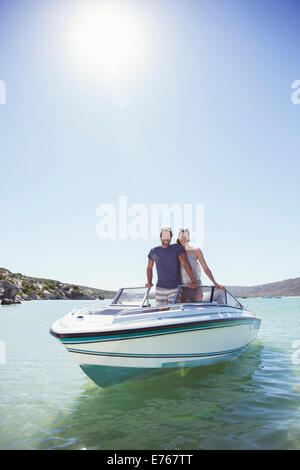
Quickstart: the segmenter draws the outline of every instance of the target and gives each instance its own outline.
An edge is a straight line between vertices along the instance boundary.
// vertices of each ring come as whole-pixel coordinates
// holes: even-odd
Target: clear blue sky
[[[204,204],[204,256],[217,281],[227,285],[251,285],[298,277],[300,264],[299,235],[299,142],[300,106],[291,103],[292,81],[299,79],[300,5],[298,1],[184,0],[111,0],[116,12],[134,19],[134,50],[128,66],[116,77],[109,74],[109,59],[122,61],[128,33],[111,49],[109,32],[97,37],[89,44],[89,22],[93,18],[91,1],[65,0],[0,0],[0,78],[6,86],[6,104],[0,104],[0,192],[1,210],[0,233],[0,265],[15,272],[102,288],[116,288],[123,285],[142,285],[146,280],[145,271],[148,251],[160,240],[100,240],[96,234],[97,223],[96,208],[103,203],[117,204],[119,196],[127,195],[129,204]],[[103,59],[104,69],[92,67],[93,56],[96,62]],[[89,49],[84,52],[80,48],[82,43]]]

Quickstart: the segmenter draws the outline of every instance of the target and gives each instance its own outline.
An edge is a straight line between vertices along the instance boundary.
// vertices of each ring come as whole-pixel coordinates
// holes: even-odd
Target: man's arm
[[[149,288],[153,286],[152,281],[152,277],[154,261],[150,259],[148,259],[147,272],[147,284],[145,284],[145,287]]]
[[[184,252],[179,257],[179,261],[186,271],[188,275],[192,281],[191,285],[190,283],[189,286],[191,288],[197,288],[198,286],[198,285],[195,278],[191,268]]]

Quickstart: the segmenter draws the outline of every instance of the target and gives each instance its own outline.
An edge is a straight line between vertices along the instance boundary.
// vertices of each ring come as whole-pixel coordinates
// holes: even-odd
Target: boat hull
[[[219,320],[211,322],[197,322],[193,324],[179,325],[172,325],[154,329],[148,328],[104,335],[100,333],[93,336],[77,336],[65,338],[60,338],[66,348],[85,373],[91,379],[101,387],[106,387],[145,375],[161,373],[172,368],[181,368],[199,366],[212,364],[233,359],[240,353],[256,338],[260,325],[260,318],[248,318],[223,321]]]

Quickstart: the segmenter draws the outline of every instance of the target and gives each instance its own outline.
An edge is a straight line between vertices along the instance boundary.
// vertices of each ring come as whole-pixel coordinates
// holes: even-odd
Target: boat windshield
[[[226,290],[220,289],[213,286],[201,286],[196,289],[192,289],[187,286],[182,285],[178,289],[177,294],[174,301],[176,303],[208,303],[215,302],[220,305],[226,305],[231,306],[237,308],[242,308],[242,305]]]
[[[162,307],[166,305],[182,303],[210,303],[215,302],[220,305],[226,305],[237,308],[243,308],[241,304],[226,290],[216,288],[213,286],[202,286],[196,289],[192,289],[185,285],[179,286],[175,297],[173,296],[164,303],[157,303],[155,297],[155,292],[150,292],[150,289],[145,287],[125,288],[120,289],[112,303],[114,305],[118,305],[142,307],[152,307],[156,306]]]
[[[124,288],[120,289],[112,303],[117,305],[121,305],[142,306],[145,302],[146,306],[148,304],[147,297],[150,298],[149,293],[150,289],[143,287],[139,287],[137,288]]]

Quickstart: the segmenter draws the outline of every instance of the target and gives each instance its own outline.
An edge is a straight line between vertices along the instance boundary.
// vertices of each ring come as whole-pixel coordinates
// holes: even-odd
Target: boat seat
[[[113,316],[124,310],[124,308],[119,308],[121,309],[107,309],[101,310],[94,312],[94,315],[109,315]]]

